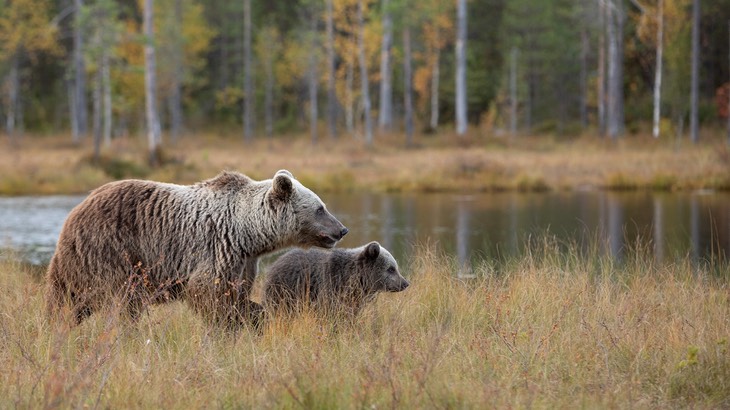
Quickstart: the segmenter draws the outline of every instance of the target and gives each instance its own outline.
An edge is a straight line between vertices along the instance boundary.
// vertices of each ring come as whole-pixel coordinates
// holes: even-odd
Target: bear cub
[[[292,315],[310,306],[317,314],[355,318],[365,305],[374,299],[378,292],[401,292],[409,286],[409,282],[400,274],[397,262],[388,250],[380,246],[379,242],[372,242],[364,246],[352,249],[298,249],[287,252],[272,264],[267,274],[263,290],[263,301],[266,311],[275,314]]]

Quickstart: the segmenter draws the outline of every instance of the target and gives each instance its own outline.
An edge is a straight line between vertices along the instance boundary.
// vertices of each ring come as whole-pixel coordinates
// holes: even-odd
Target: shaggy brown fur
[[[353,249],[343,249],[321,250],[317,249],[289,251],[274,262],[268,271],[264,287],[264,304],[267,311],[274,313],[292,314],[307,306],[313,308],[320,314],[337,316],[342,315],[347,318],[354,318],[368,302],[372,301],[378,292],[399,292],[409,287],[409,282],[400,274],[397,263],[390,253],[376,242],[372,242],[367,245]]]
[[[261,255],[290,246],[311,246],[332,247],[348,230],[326,210],[321,200],[311,191],[296,181],[288,171],[281,170],[271,180],[255,181],[239,173],[225,172],[212,179],[188,186],[137,180],[126,180],[107,184],[94,191],[70,213],[63,228],[46,276],[48,311],[56,317],[67,305],[76,324],[99,309],[111,306],[117,300],[133,319],[150,303],[161,303],[180,298],[187,300],[194,309],[215,322],[236,326],[260,316],[261,308],[248,299],[256,272],[257,260]]]

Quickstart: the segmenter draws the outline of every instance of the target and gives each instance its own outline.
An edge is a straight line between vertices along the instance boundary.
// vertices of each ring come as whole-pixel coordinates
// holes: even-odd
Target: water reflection
[[[566,243],[572,243],[585,248],[596,242],[602,252],[619,259],[624,258],[628,250],[642,244],[659,261],[689,255],[695,259],[716,257],[730,252],[730,195],[723,193],[650,193],[575,192],[569,193],[534,194],[507,193],[470,195],[432,194],[378,195],[380,201],[372,201],[372,194],[325,195],[327,204],[351,230],[341,246],[355,246],[377,239],[401,258],[407,259],[417,245],[430,244],[454,256],[462,268],[483,258],[502,258],[521,254],[528,239],[538,237],[547,233]]]
[[[340,246],[355,247],[376,240],[392,251],[397,258],[406,264],[417,246],[429,245],[453,256],[466,272],[475,261],[520,255],[528,239],[549,233],[564,242],[586,247],[595,244],[606,254],[620,259],[639,242],[660,261],[688,255],[696,259],[723,256],[730,251],[730,193],[646,193],[574,192],[569,193],[529,194],[511,193],[466,195],[448,194],[353,194],[323,195],[328,207],[351,230]],[[0,198],[0,248],[17,248],[32,263],[46,263],[50,258],[63,222],[71,208],[81,201],[83,197],[23,197],[19,198]]]

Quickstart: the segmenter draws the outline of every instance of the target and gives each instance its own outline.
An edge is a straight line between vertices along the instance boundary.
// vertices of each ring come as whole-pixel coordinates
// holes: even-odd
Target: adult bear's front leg
[[[203,316],[205,320],[235,331],[242,326],[249,324],[258,330],[263,318],[263,307],[249,299],[257,271],[258,260],[254,259],[244,260],[241,267],[234,270],[237,274],[213,273],[206,272],[193,275],[189,282],[186,298],[194,310]]]

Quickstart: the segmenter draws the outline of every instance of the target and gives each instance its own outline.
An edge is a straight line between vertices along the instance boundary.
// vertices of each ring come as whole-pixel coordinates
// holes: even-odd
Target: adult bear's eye
[[[316,214],[319,215],[323,215],[324,213],[324,208],[325,207],[321,206],[316,210]]]
[[[393,274],[397,271],[396,270],[394,266],[390,266],[387,270],[387,271],[389,274]]]

